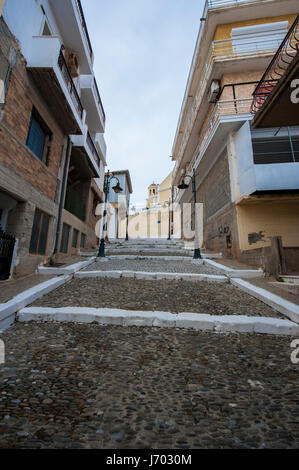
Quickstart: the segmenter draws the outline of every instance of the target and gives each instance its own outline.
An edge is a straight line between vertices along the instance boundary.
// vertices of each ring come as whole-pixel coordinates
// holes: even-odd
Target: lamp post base
[[[201,253],[199,248],[197,248],[194,250],[194,254],[193,258],[196,259],[202,259]]]
[[[105,258],[105,243],[104,239],[101,239],[98,255],[98,257]]]

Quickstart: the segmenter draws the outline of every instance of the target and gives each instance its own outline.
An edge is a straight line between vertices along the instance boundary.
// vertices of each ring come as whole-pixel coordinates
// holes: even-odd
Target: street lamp
[[[194,212],[195,232],[195,243],[194,254],[193,258],[196,259],[202,259],[200,248],[196,246],[197,244],[197,233],[196,212],[196,201],[197,197],[196,190],[196,178],[195,171],[193,168],[193,172],[192,176],[190,175],[184,175],[181,184],[177,185],[178,189],[180,189],[184,190],[189,188],[190,182],[188,185],[185,181],[186,178],[190,178],[190,181],[192,180],[192,188],[194,200]]]
[[[126,215],[126,241],[128,241],[129,240],[128,231],[129,214],[129,212],[128,208],[127,206]]]
[[[171,240],[171,200],[169,197],[169,202],[168,219],[168,240]]]
[[[105,177],[104,184],[105,203],[104,207],[103,218],[102,237],[100,243],[99,251],[98,253],[98,257],[104,258],[105,256],[105,239],[107,228],[107,205],[108,197],[110,189],[110,184],[113,179],[117,180],[117,184],[114,186],[112,188],[116,194],[120,194],[123,190],[120,185],[119,179],[112,174],[114,173],[110,173],[108,169],[108,172]]]

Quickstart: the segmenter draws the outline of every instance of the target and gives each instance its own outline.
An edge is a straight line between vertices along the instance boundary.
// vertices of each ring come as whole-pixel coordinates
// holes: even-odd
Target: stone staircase
[[[194,248],[192,242],[185,242],[181,240],[173,239],[169,240],[165,239],[133,239],[129,240],[112,240],[106,243],[105,248],[106,248],[105,252],[107,257],[121,256],[136,257],[181,257],[192,258]],[[96,255],[98,251],[98,247],[94,247],[94,251],[80,252],[81,256],[92,256]],[[204,248],[202,250],[203,257],[222,258],[221,254],[207,254]]]

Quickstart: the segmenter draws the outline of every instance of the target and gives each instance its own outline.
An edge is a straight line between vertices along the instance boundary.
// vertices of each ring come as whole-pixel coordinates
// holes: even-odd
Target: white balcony
[[[81,98],[83,105],[87,112],[87,123],[90,130],[93,134],[99,133],[103,133],[105,129],[105,114],[100,95],[97,85],[96,81],[93,75],[80,75],[80,82]]]
[[[78,93],[63,56],[60,39],[56,37],[42,37],[32,37],[32,45],[27,56],[27,69],[31,74],[36,84],[61,127],[66,134],[82,134],[85,122],[85,112],[81,103]]]
[[[271,191],[291,191],[299,189],[299,163],[297,153],[292,155],[291,145],[287,156],[284,148],[281,152],[281,141],[277,141],[273,136],[273,143],[271,140],[264,142],[267,146],[264,161],[279,161],[277,155],[281,161],[287,161],[284,163],[268,163],[262,164],[263,159],[254,152],[252,137],[249,122],[245,122],[234,137],[234,148],[237,167],[237,188],[235,200],[258,192]],[[282,137],[286,138],[287,134],[282,133]],[[277,134],[277,128],[273,134]],[[295,135],[299,136],[299,130]],[[265,134],[269,133],[268,129]],[[259,161],[259,164],[254,162]]]
[[[95,137],[95,144],[98,151],[100,157],[103,162],[103,163],[106,167],[106,160],[107,146],[104,137],[105,136],[101,133],[97,133]]]
[[[94,143],[92,139],[86,125],[85,127],[83,135],[72,135],[71,138],[73,145],[73,151],[76,155],[76,160],[82,176],[96,178],[100,178],[101,174],[101,168],[103,165]]]
[[[80,74],[91,74],[93,69],[94,56],[82,8],[80,0],[51,0],[51,7],[57,23],[63,37],[63,40],[65,47],[75,51],[77,56],[80,67]]]

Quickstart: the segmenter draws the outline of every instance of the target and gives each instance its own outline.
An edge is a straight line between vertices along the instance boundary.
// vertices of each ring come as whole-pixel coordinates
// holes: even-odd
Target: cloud
[[[95,56],[95,72],[107,117],[105,138],[107,142],[107,162],[110,170],[129,169],[132,177],[133,188],[132,203],[144,202],[147,195],[147,188],[154,180],[159,184],[173,168],[173,163],[170,158],[174,137],[195,43],[204,2],[199,0],[113,0],[83,0],[82,2]]]

